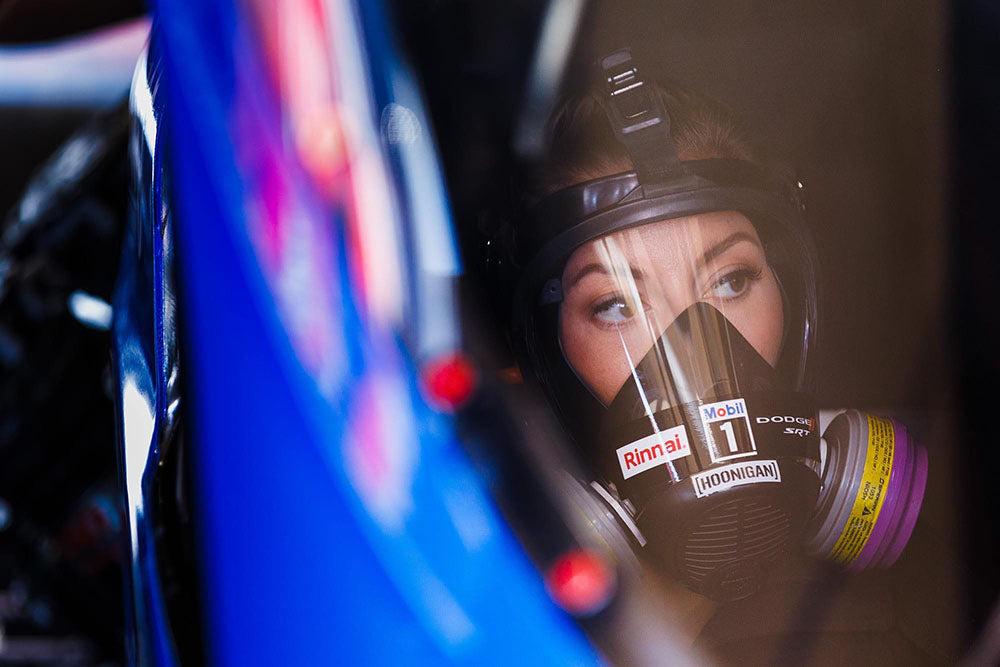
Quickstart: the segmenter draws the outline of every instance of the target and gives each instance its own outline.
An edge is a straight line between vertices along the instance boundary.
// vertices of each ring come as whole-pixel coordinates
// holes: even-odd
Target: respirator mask
[[[679,160],[671,136],[670,119],[660,94],[640,77],[627,49],[602,59],[603,107],[636,170],[581,183],[553,193],[536,204],[516,231],[514,248],[522,270],[514,296],[514,333],[522,352],[597,478],[585,492],[607,518],[653,561],[691,589],[716,599],[736,599],[755,593],[781,558],[801,550],[855,568],[888,566],[898,558],[913,529],[926,481],[926,455],[897,422],[855,411],[843,412],[822,435],[809,386],[807,357],[816,337],[815,255],[803,226],[798,183],[787,183],[747,161],[731,159]]]

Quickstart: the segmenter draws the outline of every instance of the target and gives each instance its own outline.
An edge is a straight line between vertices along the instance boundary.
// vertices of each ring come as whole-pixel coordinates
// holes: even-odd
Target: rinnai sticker
[[[757,450],[747,411],[745,400],[738,398],[699,406],[699,411],[709,447],[709,452],[713,463],[756,455]]]
[[[781,482],[780,470],[776,460],[757,460],[754,461],[734,463],[720,468],[713,469],[696,474],[691,477],[694,490],[697,497],[704,497],[717,492],[748,484],[775,482]]]
[[[626,479],[660,465],[690,455],[691,451],[685,427],[683,425],[658,432],[628,444],[616,450],[623,476]]]

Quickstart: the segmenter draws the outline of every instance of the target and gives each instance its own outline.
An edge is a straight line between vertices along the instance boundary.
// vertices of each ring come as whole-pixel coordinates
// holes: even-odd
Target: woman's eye
[[[712,284],[709,290],[710,296],[725,299],[731,299],[742,295],[748,288],[751,282],[760,276],[760,272],[753,272],[745,267],[726,274]]]
[[[592,310],[593,316],[605,323],[610,324],[619,324],[627,321],[634,315],[634,311],[621,297],[613,297],[595,305]]]

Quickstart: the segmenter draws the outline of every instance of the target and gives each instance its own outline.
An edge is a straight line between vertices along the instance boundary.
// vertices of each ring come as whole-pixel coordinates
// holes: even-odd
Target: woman
[[[713,614],[713,602],[744,599],[765,589],[775,568],[805,550],[855,568],[893,563],[910,536],[922,496],[927,464],[896,422],[855,414],[828,433],[828,454],[821,455],[817,410],[809,394],[808,354],[817,329],[814,255],[800,215],[799,184],[768,168],[726,109],[683,89],[664,89],[642,78],[626,49],[601,60],[605,87],[564,104],[553,120],[551,150],[528,178],[526,211],[512,231],[513,264],[519,267],[512,325],[524,366],[530,368],[594,471],[596,492],[617,514],[648,561],[680,584],[671,595],[692,637]],[[847,462],[865,459],[866,452],[882,459],[894,475],[875,483]],[[855,501],[859,487],[877,489],[865,507]],[[849,513],[848,506],[867,509],[864,518]]]

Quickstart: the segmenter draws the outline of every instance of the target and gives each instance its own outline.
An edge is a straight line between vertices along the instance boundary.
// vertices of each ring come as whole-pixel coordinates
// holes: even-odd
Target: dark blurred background
[[[103,102],[39,86],[36,92],[27,87],[19,55],[63,39],[86,38],[94,31],[143,14],[142,3],[0,0],[0,635],[0,665],[112,665],[124,661],[122,567],[126,551],[116,470],[114,411],[107,387],[108,331],[75,318],[69,303],[76,297],[109,303],[115,278],[128,199],[127,109],[123,107],[131,67],[94,74],[97,82],[124,76]]]
[[[12,104],[5,96],[2,88],[4,79],[0,70],[0,217],[21,194],[32,172],[95,111],[91,107],[72,104],[59,104],[27,107],[17,102]],[[145,4],[139,0],[97,0],[83,4],[69,0],[0,0],[0,48],[10,49],[81,36],[104,27],[142,16],[145,12]]]

